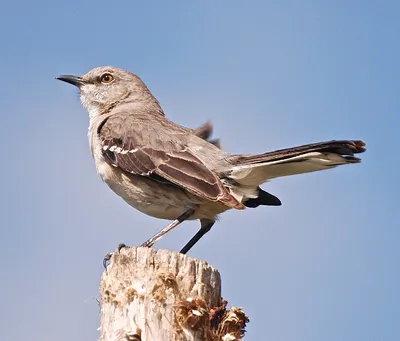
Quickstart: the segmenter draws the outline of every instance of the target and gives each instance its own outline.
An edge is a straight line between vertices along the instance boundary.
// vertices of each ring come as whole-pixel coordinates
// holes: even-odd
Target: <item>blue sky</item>
[[[243,307],[251,320],[245,340],[304,341],[387,341],[400,339],[399,196],[397,139],[399,128],[399,3],[395,1],[163,1],[106,1],[39,1],[0,2],[2,129],[3,161],[1,169],[1,223],[0,255],[2,260],[0,321],[1,339],[6,340],[67,340],[96,340],[99,321],[96,301],[102,257],[119,243],[139,244],[167,223],[136,212],[110,191],[97,177],[87,142],[88,116],[81,106],[75,89],[54,79],[59,74],[83,74],[95,66],[112,65],[137,73],[160,101],[169,119],[192,128],[211,118],[225,149],[232,152],[260,152],[323,140],[350,138],[366,140],[368,147],[362,163],[328,171],[275,180],[263,186],[282,199],[283,206],[226,212],[213,229],[189,254],[209,262],[222,273],[223,295],[233,305]],[[197,221],[184,224],[158,243],[155,247],[178,250],[198,228]]]

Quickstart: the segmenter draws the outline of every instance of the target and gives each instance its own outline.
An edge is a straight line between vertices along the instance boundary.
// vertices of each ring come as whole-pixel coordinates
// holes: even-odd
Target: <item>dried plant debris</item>
[[[187,333],[190,332],[202,333],[208,340],[219,341],[241,341],[245,333],[246,324],[250,321],[241,308],[232,307],[230,310],[226,310],[227,303],[224,299],[219,307],[209,308],[204,300],[197,298],[188,298],[175,306],[175,315],[176,321],[180,328]]]
[[[211,329],[216,330],[217,330],[224,317],[226,313],[226,308],[228,303],[226,300],[222,300],[221,304],[219,307],[215,307],[211,309],[210,310],[210,321]]]
[[[224,341],[233,340],[240,340],[244,337],[246,324],[250,321],[241,308],[232,307],[229,311],[225,311],[223,318],[215,332],[215,333],[220,339]]]
[[[209,328],[209,313],[206,302],[200,298],[192,299],[194,298],[189,298],[183,301],[182,301],[175,306],[175,317],[178,324],[182,329],[197,330],[195,331],[204,329]]]

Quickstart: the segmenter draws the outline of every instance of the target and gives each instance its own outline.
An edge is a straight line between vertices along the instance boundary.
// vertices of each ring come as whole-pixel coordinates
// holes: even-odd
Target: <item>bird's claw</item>
[[[108,263],[110,260],[113,254],[113,252],[109,252],[111,253],[108,253],[104,256],[103,261],[103,265],[104,269],[107,269]]]
[[[117,252],[120,253],[121,249],[127,247],[127,245],[123,243],[120,243],[117,248]]]
[[[106,270],[108,265],[108,264],[110,260],[114,253],[115,252],[109,252],[111,253],[107,253],[103,259],[103,266]],[[120,253],[121,249],[127,247],[125,244],[121,243],[120,243],[117,248],[117,253]]]

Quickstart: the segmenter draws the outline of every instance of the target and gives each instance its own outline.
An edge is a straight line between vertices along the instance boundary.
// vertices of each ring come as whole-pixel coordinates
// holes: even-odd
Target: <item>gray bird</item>
[[[78,87],[82,104],[89,114],[89,143],[98,173],[103,180],[113,191],[130,205],[143,213],[156,218],[172,220],[170,224],[142,245],[150,247],[165,234],[185,220],[200,220],[201,228],[180,252],[185,253],[205,234],[209,231],[220,214],[232,208],[242,210],[248,207],[256,207],[263,205],[277,206],[282,204],[278,198],[262,190],[259,186],[272,178],[324,170],[347,164],[358,163],[362,160],[352,155],[365,152],[365,142],[358,140],[346,140],[322,142],[269,152],[257,155],[238,155],[230,154],[219,148],[218,144],[208,141],[209,130],[194,130],[180,126],[167,119],[159,103],[139,77],[134,74],[121,69],[107,66],[95,68],[81,77],[68,75],[58,76],[57,79],[70,83]]]

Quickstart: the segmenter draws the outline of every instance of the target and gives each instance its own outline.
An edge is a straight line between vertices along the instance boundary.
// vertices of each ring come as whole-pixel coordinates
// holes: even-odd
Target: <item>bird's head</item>
[[[75,86],[79,89],[81,102],[88,112],[90,117],[96,117],[108,112],[118,104],[129,103],[133,106],[137,106],[149,104],[154,102],[158,104],[157,100],[153,97],[147,87],[138,76],[130,72],[117,68],[107,66],[94,68],[83,76],[63,75],[56,77],[57,79],[71,84]]]

